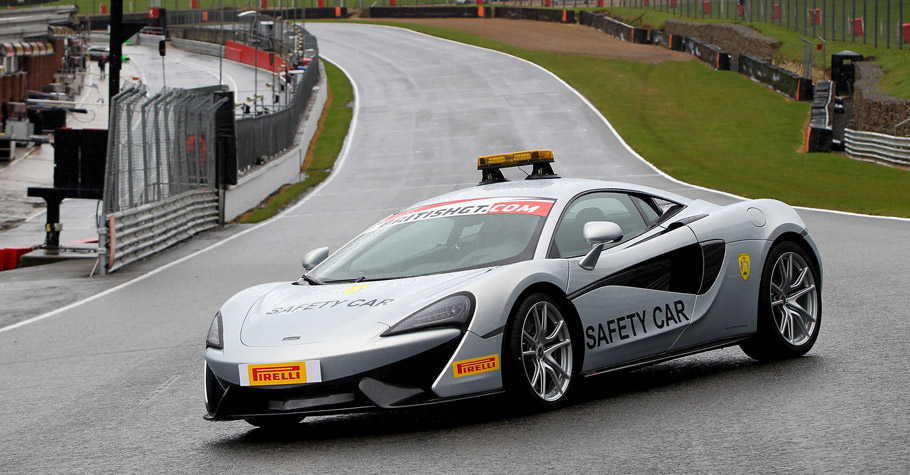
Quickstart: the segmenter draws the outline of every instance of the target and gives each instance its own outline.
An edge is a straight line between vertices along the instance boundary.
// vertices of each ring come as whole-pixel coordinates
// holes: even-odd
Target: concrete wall
[[[856,67],[856,81],[854,85],[854,97],[853,104],[856,130],[895,135],[895,125],[910,118],[910,101],[896,98],[877,90],[877,84],[882,75],[881,68],[874,63],[866,62],[857,62]],[[897,129],[897,136],[910,136],[910,122]]]

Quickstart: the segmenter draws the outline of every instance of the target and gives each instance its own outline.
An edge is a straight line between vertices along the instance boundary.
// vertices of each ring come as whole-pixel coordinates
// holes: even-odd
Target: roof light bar
[[[501,168],[515,167],[525,165],[533,165],[532,173],[525,179],[554,178],[559,178],[552,169],[551,164],[554,160],[552,150],[542,149],[484,156],[478,157],[478,170],[482,170],[482,178],[481,185],[508,181],[502,174]]]

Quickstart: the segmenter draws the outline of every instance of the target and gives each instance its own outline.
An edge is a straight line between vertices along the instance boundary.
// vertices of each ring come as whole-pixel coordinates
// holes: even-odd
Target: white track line
[[[145,274],[87,298],[35,317],[1,328],[0,333],[8,331],[40,321],[101,298],[119,290],[144,280],[195,257],[218,247],[248,233],[275,222],[281,217],[302,206],[323,187],[328,185],[340,173],[331,173],[328,178],[312,190],[300,201],[268,220],[211,245],[151,271]],[[344,140],[343,147],[334,167],[333,172],[340,170],[349,155],[350,145],[357,128],[359,113],[359,89],[353,77],[341,67],[336,65],[348,78],[352,85],[354,93],[354,110],[349,130]],[[327,59],[321,55],[319,59]],[[328,87],[327,78],[325,87]]]
[[[401,27],[384,25],[371,25],[408,31],[412,33],[479,49],[488,51],[492,51],[529,64],[547,73],[571,91],[595,113],[609,129],[630,154],[644,163],[661,176],[675,183],[699,190],[714,193],[736,199],[743,200],[749,200],[746,197],[685,182],[668,175],[641,156],[625,142],[612,125],[587,98],[555,74],[543,67],[530,61],[499,51],[430,35]],[[794,206],[796,209],[857,217],[906,222],[910,222],[910,218],[872,215],[817,208]]]
[[[331,173],[329,177],[300,201],[274,217],[255,226],[163,266],[143,275],[88,298],[44,314],[0,329],[0,333],[40,321],[97,299],[145,279],[203,253],[216,248],[247,233],[265,226],[306,203],[317,192],[332,181],[338,173]],[[440,40],[501,54],[529,64],[547,73],[571,91],[591,109],[613,133],[629,153],[646,164],[658,174],[672,182],[703,191],[715,193],[737,199],[746,200],[745,197],[692,184],[679,180],[663,172],[645,159],[632,149],[616,131],[611,124],[584,96],[555,74],[535,63],[498,51],[434,36],[402,28],[382,25],[370,25],[402,30]],[[359,89],[355,80],[345,69],[336,64],[339,69],[347,76],[354,90],[354,111],[349,131],[345,138],[340,157],[332,171],[339,171],[349,155],[350,143],[356,131],[359,114]],[[910,222],[908,218],[878,216],[806,207],[795,207],[804,210],[831,213],[840,215],[887,220]],[[329,59],[321,55],[320,59]]]

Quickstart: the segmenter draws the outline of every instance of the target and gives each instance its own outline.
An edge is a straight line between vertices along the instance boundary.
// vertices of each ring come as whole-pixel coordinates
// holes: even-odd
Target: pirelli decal
[[[498,353],[488,356],[453,362],[453,374],[455,378],[498,370],[500,369]]]
[[[429,219],[463,215],[503,214],[519,214],[539,216],[547,216],[552,208],[554,201],[549,199],[533,198],[486,198],[479,199],[454,201],[419,207],[401,212],[391,216],[375,225],[370,229],[375,229],[393,225]]]
[[[318,360],[270,364],[239,364],[239,373],[241,386],[260,386],[297,384],[321,382],[321,368]]]

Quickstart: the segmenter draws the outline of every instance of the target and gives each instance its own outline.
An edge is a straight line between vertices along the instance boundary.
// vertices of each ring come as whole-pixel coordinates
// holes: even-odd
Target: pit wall
[[[895,131],[895,126],[910,117],[910,101],[896,98],[877,90],[877,84],[882,75],[881,68],[873,63],[865,62],[855,62],[856,78],[853,101],[855,124],[856,130],[902,136],[910,136],[910,123],[904,124]]]

